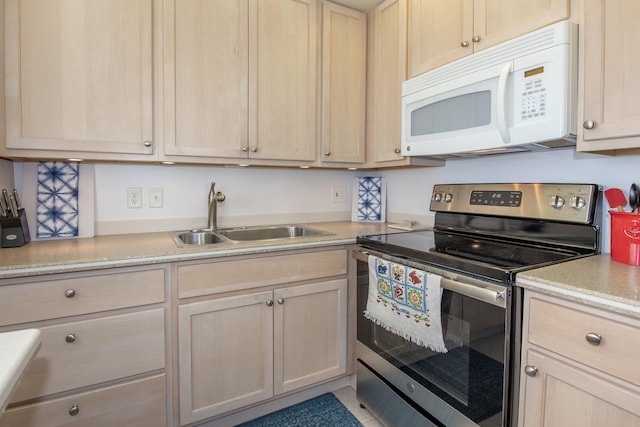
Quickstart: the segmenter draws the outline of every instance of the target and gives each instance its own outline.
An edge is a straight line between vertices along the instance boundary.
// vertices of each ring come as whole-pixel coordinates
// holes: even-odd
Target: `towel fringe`
[[[372,315],[366,310],[363,313],[366,318],[386,330],[400,336],[409,341],[411,341],[419,345],[440,353],[447,353],[448,351],[446,347],[437,346],[416,337],[411,334],[387,324],[378,318]]]

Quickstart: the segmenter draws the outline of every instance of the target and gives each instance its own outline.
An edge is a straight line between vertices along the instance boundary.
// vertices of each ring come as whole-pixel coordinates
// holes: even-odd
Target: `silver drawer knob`
[[[241,151],[246,152],[248,151],[248,147],[244,146],[242,148],[241,146]]]
[[[536,376],[538,372],[538,368],[534,366],[528,365],[525,368],[525,372],[528,376],[533,377],[535,377]]]
[[[284,298],[281,297],[277,299],[278,303],[279,304],[281,305],[284,304],[285,301]]]
[[[325,156],[330,156],[331,154],[331,152],[330,151],[326,151],[325,154]]]
[[[254,153],[258,151],[258,148],[256,147],[252,147],[251,149],[251,153],[252,152]]]
[[[69,415],[74,416],[78,415],[79,413],[79,407],[78,405],[74,405],[68,410]]]
[[[66,335],[65,340],[68,343],[74,343],[77,339],[77,338],[76,334],[72,334],[74,333]]]
[[[150,141],[144,141],[143,144],[145,147],[150,147],[152,146],[152,142]]]
[[[274,303],[272,299],[268,299],[266,302],[266,305],[270,307],[273,306],[273,302]]]
[[[465,40],[466,41],[463,41],[460,43],[461,47],[465,48],[469,46],[469,42]]]
[[[585,337],[588,342],[593,345],[600,345],[602,341],[602,336],[596,333],[590,332],[591,333],[587,333]]]
[[[480,42],[481,38],[479,35],[477,35],[472,38],[472,40],[475,44],[476,43]]]
[[[586,120],[585,122],[584,120],[583,127],[586,129],[593,129],[595,126],[595,122],[592,120]]]
[[[76,296],[76,291],[73,289],[67,289],[65,292],[65,297],[70,298],[72,298]]]

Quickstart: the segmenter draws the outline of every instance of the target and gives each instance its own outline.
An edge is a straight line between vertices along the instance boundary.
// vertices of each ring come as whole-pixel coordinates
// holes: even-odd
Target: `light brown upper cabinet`
[[[164,155],[169,160],[174,156],[186,157],[186,161],[209,162],[214,158],[257,159],[311,161],[315,159],[317,63],[317,4],[315,0],[174,0],[165,2],[164,18],[165,96],[164,112],[165,128]]]
[[[103,159],[149,160],[154,153],[153,80],[154,13],[157,6],[157,0],[5,0],[4,5],[4,37],[5,155],[15,157],[55,158],[76,157]]]
[[[376,7],[368,16],[368,45],[367,58],[368,62],[367,77],[367,166],[384,167],[411,165],[433,166],[444,165],[443,161],[401,155],[402,119],[402,82],[406,80],[407,36],[407,0],[386,0]]]
[[[475,52],[492,46],[561,20],[569,18],[571,0],[409,0],[408,65],[409,77],[415,76]]]
[[[366,14],[329,2],[323,2],[322,38],[322,94],[321,157],[323,163],[334,162],[360,164],[365,161],[365,130],[367,22]]]
[[[635,42],[640,39],[640,27],[637,22],[637,18],[640,14],[640,2],[620,0],[583,0],[580,37],[581,54],[580,59],[579,119],[577,147],[579,151],[592,151],[640,148],[640,81],[637,76],[640,65],[640,53]]]

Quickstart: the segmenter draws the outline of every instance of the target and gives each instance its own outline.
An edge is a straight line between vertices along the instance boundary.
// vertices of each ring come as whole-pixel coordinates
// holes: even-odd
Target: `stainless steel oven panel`
[[[477,280],[470,277],[461,278],[460,275],[419,263],[412,262],[406,259],[391,256],[387,254],[380,253],[367,249],[366,251],[358,250],[353,250],[353,256],[357,261],[368,262],[368,256],[371,255],[414,268],[426,271],[430,273],[437,274],[443,278],[440,282],[442,288],[500,307],[506,308],[506,291],[505,286],[494,284],[484,281]]]
[[[357,351],[358,359],[377,373],[398,390],[434,417],[441,423],[447,426],[466,427],[478,427],[479,425],[470,420],[464,415],[432,393],[409,376],[404,373],[359,341],[357,343]],[[357,389],[362,393],[367,393],[368,382],[363,383],[358,374],[357,381]],[[401,425],[394,423],[390,425]],[[373,408],[376,406],[369,404]]]

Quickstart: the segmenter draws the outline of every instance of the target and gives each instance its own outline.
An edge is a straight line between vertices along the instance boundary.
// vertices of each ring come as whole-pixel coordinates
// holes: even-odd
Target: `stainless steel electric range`
[[[514,285],[516,276],[521,271],[597,254],[600,247],[601,189],[593,184],[502,183],[498,184],[449,184],[434,186],[429,208],[436,213],[433,230],[374,235],[359,237],[354,255],[358,261],[357,380],[357,398],[386,426],[516,426],[518,390],[522,294]],[[388,262],[438,275],[441,286],[440,314],[442,333],[447,352],[435,352],[391,332],[364,317],[369,287],[369,257],[377,257]]]

